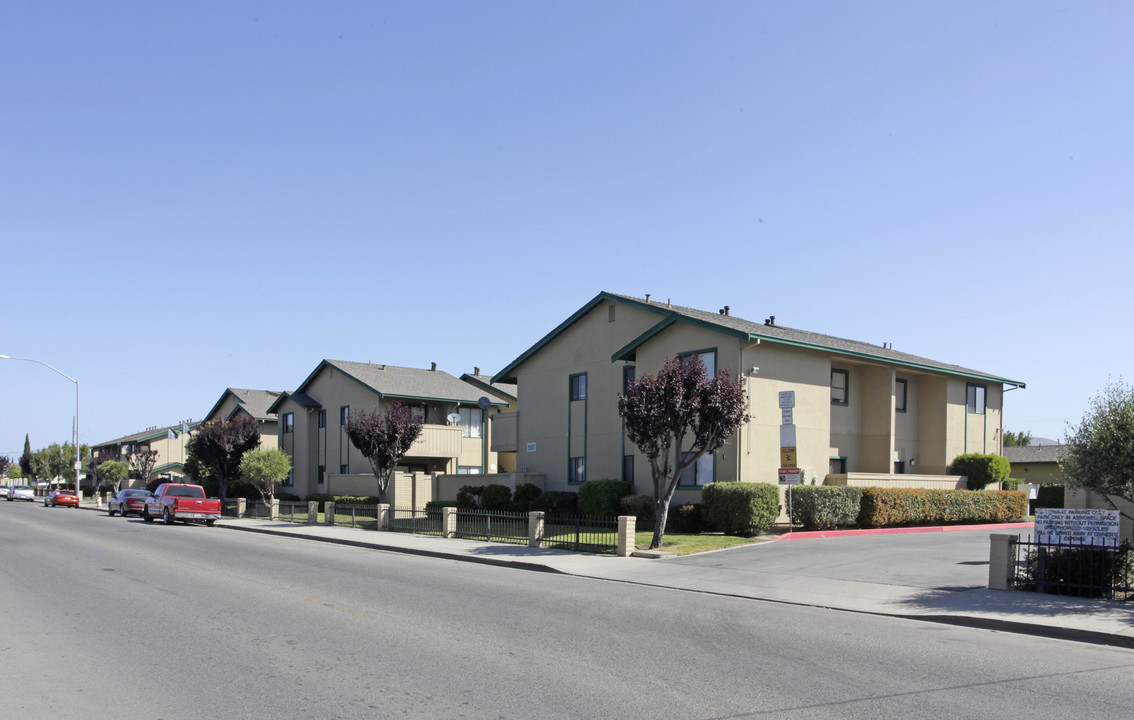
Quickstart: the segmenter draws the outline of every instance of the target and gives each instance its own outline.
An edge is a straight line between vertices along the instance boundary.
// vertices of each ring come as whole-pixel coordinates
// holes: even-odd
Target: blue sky
[[[1058,439],[1110,378],[1126,374],[1134,344],[1126,327],[1134,220],[1133,4],[1114,2],[404,2],[14,2],[0,9],[0,240],[4,269],[0,353],[45,361],[80,381],[80,439],[88,444],[206,414],[226,387],[293,390],[324,357],[466,372],[498,370],[602,289],[713,310],[727,304],[737,316],[865,341],[1027,382],[1006,397],[1006,427]],[[34,448],[70,438],[76,387],[42,366],[0,360],[0,453],[17,455],[27,432]]]

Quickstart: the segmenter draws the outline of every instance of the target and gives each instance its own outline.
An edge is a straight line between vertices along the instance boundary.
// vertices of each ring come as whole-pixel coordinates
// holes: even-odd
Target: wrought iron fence
[[[1074,542],[1040,542],[1031,538],[1016,542],[1014,589],[1064,595],[1121,600],[1134,599],[1134,553],[1129,542],[1098,544],[1089,544]]]
[[[284,501],[280,501],[277,516],[277,521],[304,524],[308,523],[308,506],[306,502]]]
[[[249,500],[246,504],[245,516],[248,518],[259,519],[270,519],[270,506],[266,503],[262,501]]]
[[[391,507],[387,530],[397,532],[439,536],[443,534],[443,511],[439,509],[420,509]]]
[[[457,509],[457,516],[455,537],[469,539],[482,539],[486,541],[526,545],[529,541],[529,518],[527,513]]]
[[[334,517],[330,524],[341,526],[346,526],[372,530],[378,530],[378,505],[340,505],[336,504],[334,508]]]
[[[222,503],[221,513],[223,517],[238,517],[239,508],[238,499],[225,499]]]
[[[590,552],[606,554],[613,554],[617,553],[618,535],[618,519],[613,517],[557,516],[548,515],[545,519],[543,547],[581,552]]]

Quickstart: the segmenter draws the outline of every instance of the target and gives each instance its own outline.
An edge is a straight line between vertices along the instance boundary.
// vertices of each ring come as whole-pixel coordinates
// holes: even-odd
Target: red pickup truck
[[[207,499],[204,489],[198,485],[171,483],[166,483],[159,486],[152,496],[146,499],[142,514],[145,522],[152,522],[160,516],[164,524],[171,524],[175,521],[192,522],[202,522],[211,527],[221,515],[220,499]]]

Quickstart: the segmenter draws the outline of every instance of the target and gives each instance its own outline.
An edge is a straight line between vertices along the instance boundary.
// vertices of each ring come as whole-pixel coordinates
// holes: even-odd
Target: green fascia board
[[[386,394],[381,397],[393,399],[422,400],[430,402],[452,403],[458,405],[477,406],[477,402],[475,401],[435,397],[416,396],[389,394]],[[508,402],[499,401],[491,402],[491,406],[507,406]]]
[[[972,379],[976,379],[1010,385],[1020,388],[1027,388],[1024,382],[995,376],[957,370],[948,368],[901,360],[847,350],[843,350],[823,345],[792,340],[771,337],[755,333],[748,333],[747,338],[751,341],[758,340],[815,350],[847,357],[852,357],[934,373],[952,375]]]
[[[621,360],[633,360],[637,349],[643,344],[677,322],[681,322],[718,332],[730,336],[745,339],[749,337],[748,333],[719,326],[696,319],[686,317],[676,313],[671,312],[669,316],[636,338],[630,343],[611,356],[612,363]]]
[[[279,409],[285,401],[290,400],[301,408],[310,409],[317,408],[322,409],[321,406],[308,406],[299,401],[294,399],[292,392],[284,391],[277,400],[276,399],[268,409],[268,413],[278,414]],[[265,418],[266,422],[274,419],[273,418]],[[300,392],[299,390],[294,392]]]
[[[615,296],[607,292],[603,291],[551,331],[506,367],[491,378],[493,383],[504,382],[515,383],[516,379],[512,374],[516,369],[576,322],[605,300],[632,306],[667,315],[673,314],[664,308],[651,304],[622,297]]]
[[[169,430],[172,430],[177,437],[182,434],[180,430],[180,424],[156,430],[153,434],[139,438],[132,442],[147,442],[156,439],[166,437]],[[201,425],[202,421],[188,423],[190,431]]]
[[[461,376],[460,380],[476,386],[489,393],[506,398],[512,401],[518,401],[517,397],[509,393],[504,392],[467,374]]]
[[[217,411],[229,395],[236,395],[227,387],[225,391],[219,399],[205,416],[205,420],[211,418]],[[237,398],[238,402],[239,405],[239,398]]]
[[[170,469],[177,468],[184,468],[184,463],[180,462],[174,463],[168,463],[163,465],[159,467],[155,467],[152,471],[152,473],[159,473]]]

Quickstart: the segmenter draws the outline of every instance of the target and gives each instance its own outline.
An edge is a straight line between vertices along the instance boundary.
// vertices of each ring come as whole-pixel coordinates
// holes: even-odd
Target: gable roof
[[[508,402],[493,394],[488,393],[443,371],[324,359],[300,385],[294,393],[283,393],[308,408],[299,398],[303,398],[318,406],[305,392],[314,379],[328,368],[333,368],[384,398],[403,400],[421,400],[476,405],[480,397],[487,396],[493,406],[507,406]],[[274,411],[282,400],[282,396],[272,407]]]
[[[212,418],[230,394],[235,400],[238,408],[243,409],[259,422],[268,421],[277,419],[271,408],[281,395],[280,391],[253,390],[249,389],[227,388],[220,398],[206,415],[206,419]],[[228,416],[222,419],[228,420],[235,412],[235,408]]]
[[[465,373],[461,375],[461,380],[472,384],[482,389],[509,400],[514,401],[518,399],[518,388],[516,384],[512,383],[492,383],[492,375],[474,374]]]
[[[1062,445],[1030,445],[1026,446],[1003,447],[1002,455],[1014,464],[1043,463],[1057,463]]]
[[[952,364],[944,363],[872,344],[770,324],[753,322],[737,317],[605,292],[601,292],[594,298],[492,378],[496,382],[515,382],[515,370],[546,345],[601,303],[609,301],[641,308],[658,314],[660,321],[612,355],[611,361],[634,359],[637,348],[672,325],[678,323],[686,323],[706,328],[747,341],[760,340],[828,352],[833,354],[923,370],[1012,385],[1023,388],[1025,383]]]
[[[168,431],[173,431],[176,437],[182,436],[181,427],[181,423],[174,425],[148,429],[144,431],[135,433],[105,442],[92,445],[92,449],[105,447],[115,445],[120,445],[134,443],[144,443],[155,439],[168,437]],[[187,422],[190,431],[201,425],[203,421]]]

